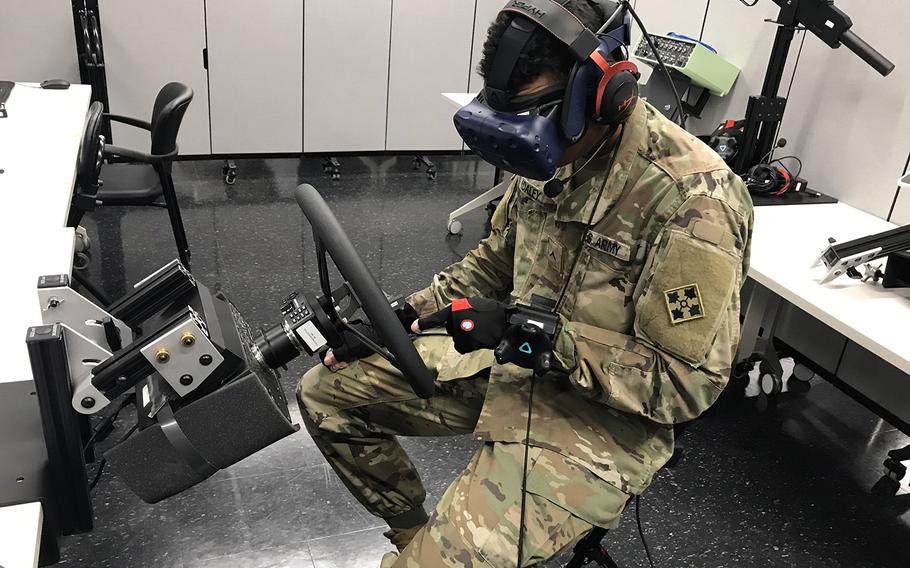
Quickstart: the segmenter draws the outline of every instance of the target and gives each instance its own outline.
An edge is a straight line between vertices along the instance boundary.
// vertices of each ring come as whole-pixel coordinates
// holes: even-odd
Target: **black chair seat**
[[[145,205],[155,202],[163,193],[159,175],[151,164],[142,164],[114,163],[116,164],[105,164],[103,168],[103,185],[99,191],[98,197],[104,205]]]

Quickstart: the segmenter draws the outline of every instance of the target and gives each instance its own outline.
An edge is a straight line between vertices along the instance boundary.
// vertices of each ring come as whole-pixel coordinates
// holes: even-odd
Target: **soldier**
[[[584,136],[567,150],[555,177],[566,181],[563,192],[549,198],[543,181],[516,176],[492,217],[492,233],[463,259],[438,273],[428,287],[410,296],[415,345],[436,380],[436,397],[419,400],[395,367],[353,342],[324,356],[324,364],[304,374],[297,391],[303,419],[315,442],[346,486],[369,511],[389,523],[387,535],[400,552],[386,554],[382,566],[407,567],[517,566],[529,566],[545,560],[577,541],[595,526],[614,528],[629,498],[643,492],[674,450],[673,425],[696,418],[715,402],[727,382],[739,337],[739,292],[747,271],[753,218],[751,202],[743,183],[709,148],[637,98],[622,126],[588,123]],[[464,327],[495,331],[473,347],[495,346],[507,302],[529,303],[532,294],[555,301],[560,324],[552,349],[560,371],[533,378],[531,371],[512,365],[497,365],[490,349],[465,352]],[[484,442],[429,515],[424,509],[425,492],[418,473],[394,436],[441,436],[467,433]],[[566,46],[546,32],[537,32],[524,44],[507,84],[518,98],[564,89],[575,60]],[[512,22],[527,26],[522,16],[504,10],[490,27],[479,71],[489,82],[501,38]],[[589,29],[597,30],[608,17],[609,2],[569,1],[560,3]],[[452,327],[456,342],[444,329],[426,326],[470,309],[471,326]]]

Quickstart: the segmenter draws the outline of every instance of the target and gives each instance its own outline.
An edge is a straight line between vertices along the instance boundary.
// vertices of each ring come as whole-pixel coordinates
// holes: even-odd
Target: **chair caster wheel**
[[[791,376],[792,379],[795,379],[801,382],[809,382],[815,377],[815,373],[809,368],[799,364],[796,364],[794,367],[793,372]]]
[[[418,159],[414,159],[412,162],[412,169],[415,170],[419,170],[421,165],[421,161]]]
[[[767,396],[774,396],[780,394],[783,388],[783,382],[781,378],[775,374],[770,372],[764,372],[759,379],[761,391]]]
[[[428,179],[433,180],[435,180],[437,176],[437,171],[434,169],[430,170],[428,170],[427,173]]]
[[[448,225],[448,233],[452,235],[457,235],[462,233],[463,227],[461,221],[457,220],[451,220]]]
[[[232,172],[229,173],[224,176],[224,182],[228,185],[234,185],[236,180],[236,174]]]

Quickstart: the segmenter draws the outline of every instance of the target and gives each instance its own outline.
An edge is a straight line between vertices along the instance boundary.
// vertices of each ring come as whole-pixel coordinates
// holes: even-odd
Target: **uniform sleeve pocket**
[[[656,260],[650,280],[636,307],[635,330],[637,334],[661,349],[696,367],[703,364],[731,302],[737,279],[737,269],[741,261],[719,247],[691,237],[686,233],[671,231],[666,247]]]

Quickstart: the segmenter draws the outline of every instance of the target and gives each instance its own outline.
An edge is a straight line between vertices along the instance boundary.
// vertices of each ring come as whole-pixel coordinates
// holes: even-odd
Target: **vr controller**
[[[548,299],[534,295],[530,305],[515,304],[507,309],[507,320],[509,324],[500,343],[493,353],[499,364],[512,363],[522,367],[534,370],[535,374],[542,375],[552,369],[552,347],[559,321],[554,311],[555,303]]]

